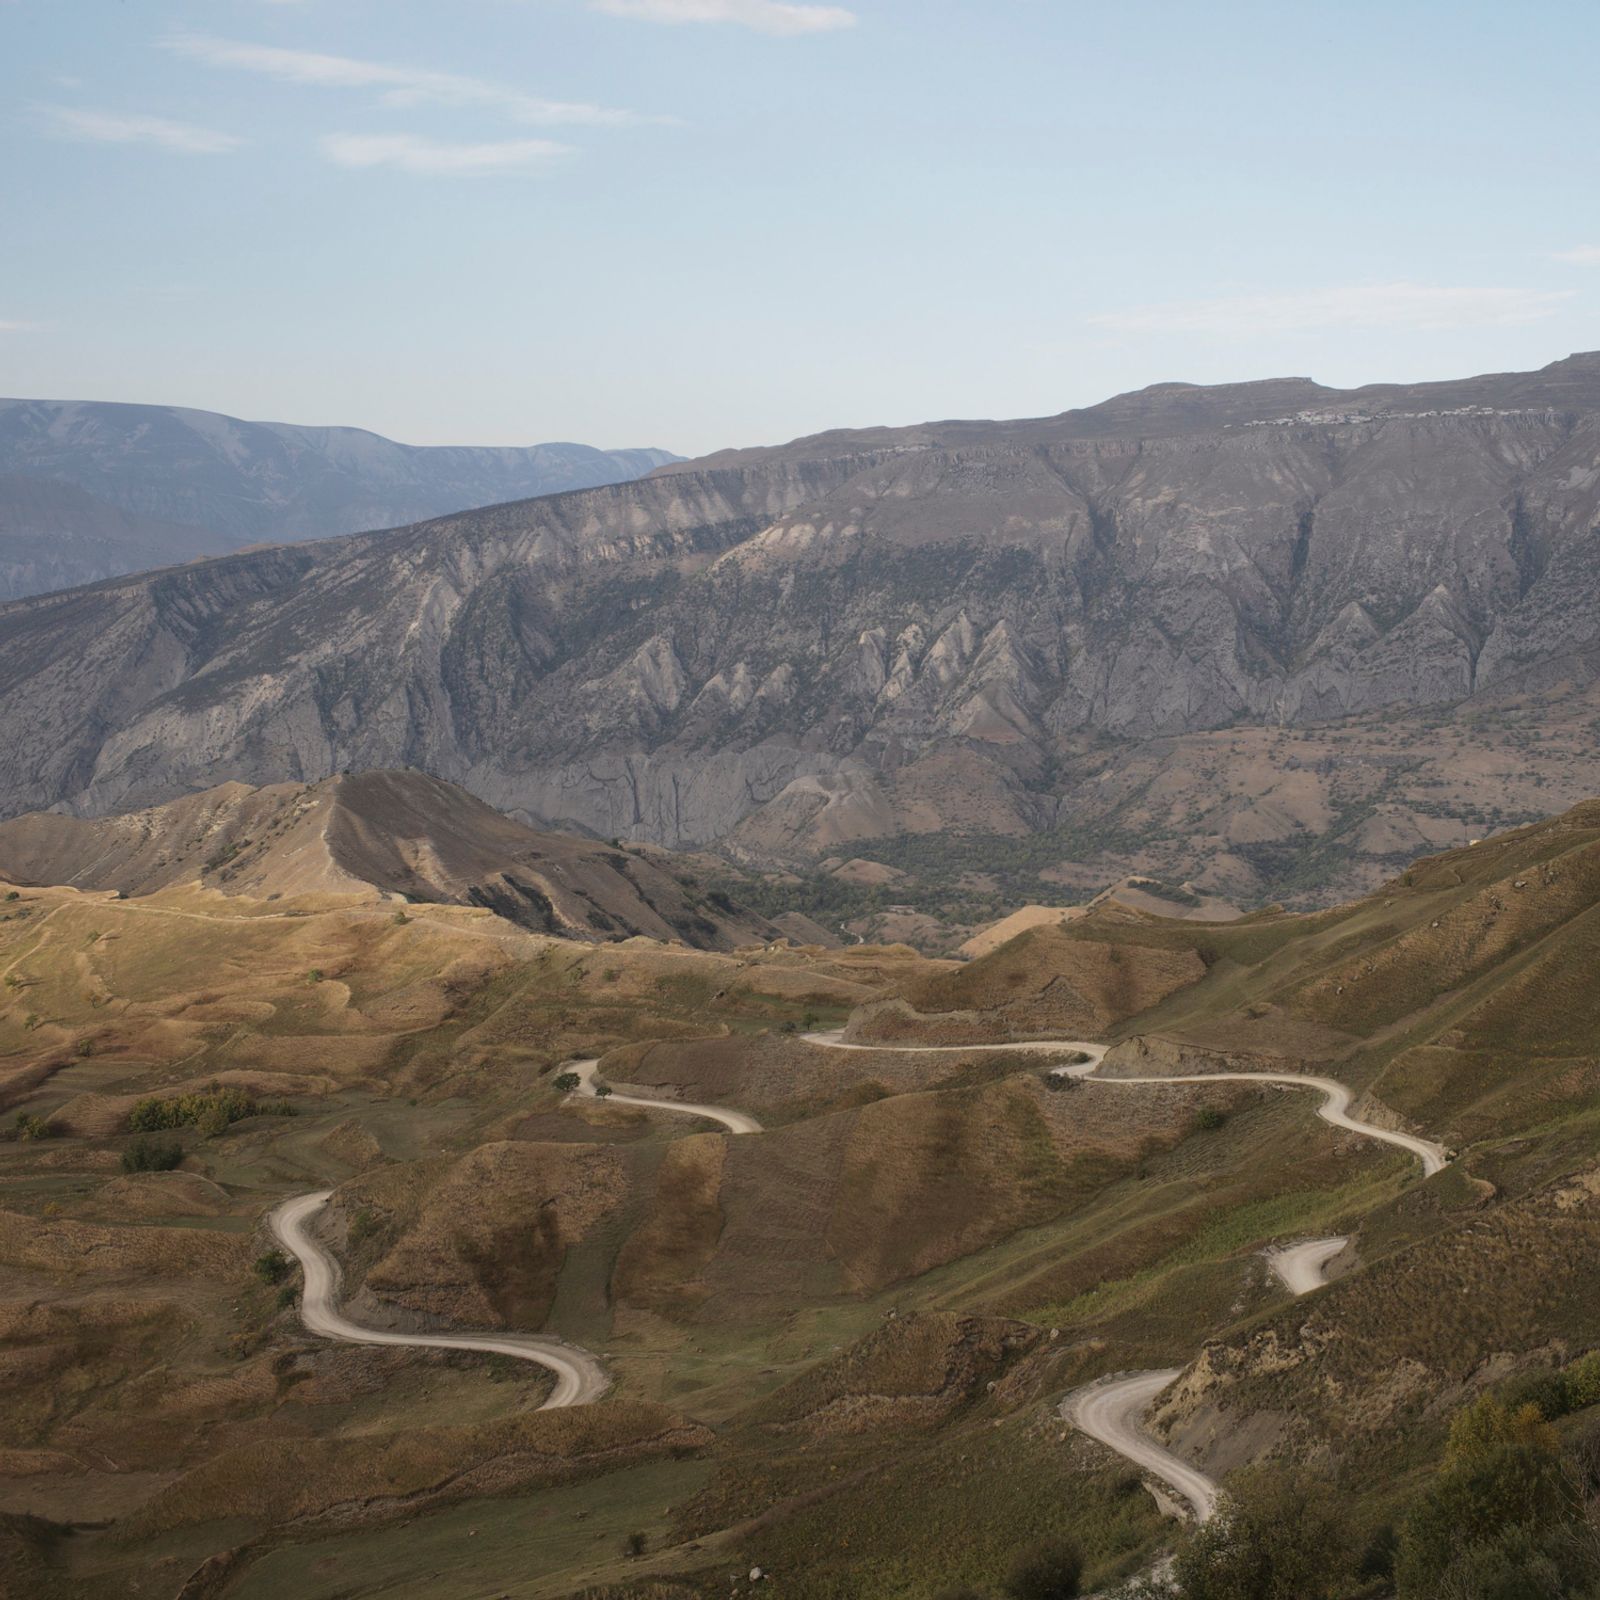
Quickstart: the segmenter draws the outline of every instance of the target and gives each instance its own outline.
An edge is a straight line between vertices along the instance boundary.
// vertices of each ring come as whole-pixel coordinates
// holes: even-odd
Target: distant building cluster
[[[1460,417],[1502,417],[1523,416],[1554,420],[1557,414],[1553,408],[1499,408],[1481,405],[1416,411],[1354,411],[1308,410],[1272,419],[1258,419],[1230,425],[1251,428],[1285,426],[1297,424],[1335,425],[1340,424],[1369,424],[1396,419],[1426,419]]]

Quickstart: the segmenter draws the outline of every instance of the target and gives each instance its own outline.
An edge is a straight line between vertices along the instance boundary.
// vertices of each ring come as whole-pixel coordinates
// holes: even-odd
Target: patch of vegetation
[[[253,842],[246,838],[232,842],[206,859],[202,868],[207,873],[217,872],[237,859]]]
[[[31,1114],[18,1112],[14,1124],[15,1138],[20,1142],[31,1142],[51,1137],[57,1130],[44,1118]]]
[[[252,1269],[258,1278],[269,1285],[281,1283],[291,1270],[291,1261],[281,1250],[272,1249],[257,1257],[252,1265]]]
[[[221,1133],[235,1122],[254,1115],[295,1116],[296,1108],[286,1100],[259,1103],[239,1088],[213,1086],[208,1092],[166,1096],[150,1096],[138,1101],[128,1114],[128,1127],[135,1132],[165,1131],[185,1126],[195,1126],[208,1137]]]
[[[159,1140],[142,1136],[133,1141],[121,1154],[121,1168],[126,1173],[170,1171],[176,1169],[184,1159],[183,1147],[175,1140]]]

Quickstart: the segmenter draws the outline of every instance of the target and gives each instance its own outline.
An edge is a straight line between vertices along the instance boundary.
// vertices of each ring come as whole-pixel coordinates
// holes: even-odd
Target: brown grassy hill
[[[1175,1445],[1216,1471],[1267,1458],[1315,1461],[1362,1520],[1398,1520],[1462,1400],[1600,1345],[1600,1011],[1594,999],[1600,888],[1600,805],[1421,861],[1364,900],[1309,916],[1268,911],[1220,924],[1107,906],[958,966],[891,949],[699,951],[640,938],[603,946],[531,935],[473,908],[298,896],[275,902],[181,886],[138,898],[29,887],[1,905],[0,1070],[29,1136],[1,1143],[0,1514],[45,1518],[6,1532],[44,1595],[175,1594],[200,1563],[243,1548],[218,1600],[405,1594],[418,1573],[429,1600],[503,1591],[533,1600],[662,1586],[709,1597],[758,1564],[799,1600],[910,1600],[959,1581],[994,1593],[1020,1545],[1066,1530],[1082,1544],[1095,1589],[1146,1568],[1170,1535],[1136,1477],[1060,1422],[1062,1394],[1109,1371],[1184,1368],[1161,1414]],[[396,1327],[470,1324],[558,1332],[602,1356],[616,1388],[559,1448],[532,1414],[549,1382],[515,1364],[451,1353],[344,1348],[306,1337],[283,1286],[258,1274],[264,1212],[313,1185],[335,1190],[326,1237],[344,1265],[353,1314]],[[910,1037],[1015,1038],[1077,1029],[1112,1043],[1111,1074],[1244,1066],[1329,1071],[1353,1084],[1368,1118],[1416,1127],[1458,1152],[1432,1179],[1400,1152],[1318,1122],[1310,1095],[1235,1083],[1052,1085],[1037,1055],[830,1050],[804,1040],[808,1025],[870,1027],[887,1015]],[[255,1095],[253,1112],[224,1128],[181,1127],[176,1173],[122,1173],[132,1105],[207,1093],[210,1083]],[[672,1111],[564,1099],[554,1073],[572,1056],[597,1056],[612,1084],[753,1110],[768,1131],[733,1139]],[[1268,1246],[1333,1233],[1351,1238],[1335,1283],[1292,1303],[1262,1257]],[[110,1525],[48,1539],[67,1520]]]
[[[627,849],[527,827],[452,784],[414,771],[371,771],[332,778],[313,785],[283,784],[257,789],[233,782],[142,812],[91,820],[44,812],[0,822],[0,876],[20,884],[61,884],[138,896],[194,881],[229,895],[269,899],[302,894],[340,894],[486,907],[526,928],[570,938],[618,938],[638,934],[714,949],[778,937],[774,927],[717,891],[702,892],[689,865],[679,866],[667,851]]]

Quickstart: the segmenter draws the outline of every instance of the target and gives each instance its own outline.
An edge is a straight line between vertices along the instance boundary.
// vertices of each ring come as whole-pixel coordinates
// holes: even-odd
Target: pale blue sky
[[[657,444],[689,453],[843,426],[1050,413],[1159,380],[1217,381],[1295,373],[1342,385],[1533,366],[1600,343],[1600,7],[1589,0],[1519,4],[1122,0],[852,0],[843,6],[740,0],[0,0],[0,216],[0,393],[188,404],[281,421],[360,424],[411,442]]]

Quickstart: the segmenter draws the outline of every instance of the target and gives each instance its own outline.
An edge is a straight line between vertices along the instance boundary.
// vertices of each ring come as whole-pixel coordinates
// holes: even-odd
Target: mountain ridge
[[[227,784],[142,811],[89,820],[41,812],[0,822],[0,876],[21,887],[47,884],[140,897],[187,885],[268,901],[307,895],[482,907],[535,932],[594,942],[643,935],[712,950],[778,938],[777,928],[718,893],[702,895],[688,863],[661,852],[621,849],[595,840],[529,829],[451,785],[417,771],[373,771],[337,776],[309,786]]]
[[[679,847],[721,842],[753,860],[826,853],[842,841],[904,833],[1029,834],[1122,824],[1101,801],[1161,746],[1280,728],[1318,745],[1315,801],[1258,809],[1250,821],[1185,822],[1191,852],[1225,848],[1238,827],[1285,850],[1310,848],[1353,809],[1391,801],[1396,757],[1341,764],[1331,755],[1353,726],[1553,693],[1571,718],[1600,661],[1600,356],[1582,355],[1533,373],[1382,390],[1369,415],[1346,396],[1280,422],[1270,383],[1245,409],[1206,390],[1180,392],[1182,432],[1167,431],[1163,399],[1142,423],[1052,445],[1010,433],[1035,424],[964,424],[966,443],[878,430],[672,466],[643,479],[111,583],[0,608],[0,728],[17,750],[0,809],[124,810],[233,777],[261,783],[399,763],[428,768],[535,825],[552,822]],[[1553,766],[1532,752],[1537,784],[1518,814],[1553,808],[1600,784],[1586,764]],[[1186,863],[1122,858],[1105,882],[1129,870],[1200,879]],[[1248,899],[1263,886],[1232,870],[1201,887]],[[1433,843],[1464,839],[1482,823],[1442,800],[1455,831]],[[1426,822],[1433,799],[1417,795],[1407,816]],[[1138,396],[1107,403],[1140,416]]]
[[[64,484],[129,519],[166,528],[173,558],[183,561],[223,554],[246,545],[332,536],[409,522],[461,509],[638,477],[676,457],[659,449],[605,450],[565,441],[521,447],[410,446],[358,428],[250,421],[202,409],[124,403],[0,398],[0,479]],[[32,592],[29,567],[40,568],[59,586],[151,566],[136,536],[121,553],[115,539],[102,539],[93,553],[75,557],[56,548],[51,521],[30,523],[30,493],[8,493],[0,481],[0,521],[12,550],[0,553],[0,594]]]

